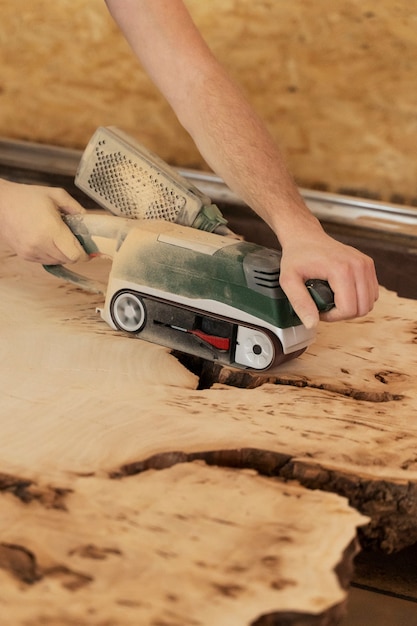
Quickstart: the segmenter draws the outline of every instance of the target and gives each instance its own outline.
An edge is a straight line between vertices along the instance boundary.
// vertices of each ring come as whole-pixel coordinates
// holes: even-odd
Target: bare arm
[[[379,293],[373,261],[355,249],[345,246],[326,235],[318,221],[306,207],[275,143],[241,91],[214,57],[196,28],[182,0],[106,0],[109,9],[147,73],[170,103],[183,126],[191,135],[205,160],[230,187],[269,224],[276,234],[283,249],[281,283],[296,311],[307,326],[314,326],[318,321],[318,313],[304,286],[304,281],[311,277],[328,279],[335,293],[336,308],[324,316],[328,321],[364,315],[370,311]]]

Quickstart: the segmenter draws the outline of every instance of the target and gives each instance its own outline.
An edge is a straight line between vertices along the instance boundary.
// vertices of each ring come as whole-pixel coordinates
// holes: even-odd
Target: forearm
[[[281,243],[303,230],[321,229],[320,224],[307,208],[276,144],[264,125],[237,86],[220,69],[216,69],[195,87],[195,94],[178,114],[184,125],[193,137],[201,153],[207,162],[225,181],[231,189],[263,218],[276,233]],[[203,99],[205,106],[193,106],[193,102]]]
[[[191,135],[204,159],[227,184],[273,228],[282,243],[288,237],[303,230],[320,229],[320,225],[305,205],[276,145],[262,122],[251,107],[243,93],[213,56],[194,25],[182,2],[175,0],[107,0],[107,5],[146,71],[170,103],[181,123]]]

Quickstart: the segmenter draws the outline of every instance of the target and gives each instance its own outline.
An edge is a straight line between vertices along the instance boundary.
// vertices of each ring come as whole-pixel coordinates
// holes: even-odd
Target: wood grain
[[[316,344],[297,360],[283,365],[254,388],[236,388],[225,379],[208,389],[198,389],[198,378],[163,348],[113,332],[94,312],[101,299],[60,281],[36,265],[25,263],[3,249],[0,253],[0,325],[3,339],[0,345],[0,502],[0,601],[12,626],[134,624],[285,624],[336,625],[342,616],[357,526],[364,545],[372,544],[391,552],[417,541],[415,389],[416,304],[385,290],[373,314],[362,320],[320,326]],[[102,261],[91,261],[88,271],[105,275],[108,269]],[[332,570],[339,564],[344,573],[340,583]]]
[[[344,550],[351,544],[355,526],[365,521],[339,497],[280,484],[253,472],[209,467],[199,462],[179,464],[165,471],[152,471],[118,481],[96,476],[75,478],[59,507],[49,507],[40,501],[28,503],[10,495],[2,497],[0,567],[2,622],[5,626],[45,624],[194,625],[226,624],[233,626],[251,624],[262,615],[292,620],[291,613],[295,612],[309,623],[326,624],[343,614],[346,592],[333,569],[342,563],[346,569],[355,550],[345,557]],[[328,525],[324,536],[319,520],[324,517]]]
[[[414,373],[416,364],[415,346],[417,331],[414,301],[399,298],[384,289],[373,313],[364,319],[320,326],[316,343],[301,357],[268,374],[256,389],[238,389],[221,383],[208,390],[197,390],[198,379],[163,348],[112,332],[94,311],[102,301],[48,275],[43,268],[24,263],[11,256],[2,260],[2,307],[0,320],[8,341],[1,344],[3,368],[2,391],[3,430],[13,436],[4,440],[3,457],[19,475],[41,463],[43,471],[71,471],[75,463],[80,472],[93,472],[99,467],[109,472],[124,464],[139,462],[154,455],[179,451],[188,454],[222,450],[257,449],[290,456],[296,467],[315,467],[350,475],[354,484],[358,475],[402,491],[400,513],[412,523],[411,536],[389,537],[388,529],[379,529],[391,548],[415,538],[413,489],[417,473],[413,416],[416,404]],[[40,438],[43,444],[28,451],[28,439]],[[365,513],[376,504],[365,497],[361,507]],[[44,408],[54,406],[54,421]],[[16,432],[16,415],[20,415],[20,429]],[[388,512],[399,504],[394,498]]]

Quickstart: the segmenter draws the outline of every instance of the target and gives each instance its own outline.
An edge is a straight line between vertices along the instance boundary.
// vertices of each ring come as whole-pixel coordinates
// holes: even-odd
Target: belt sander
[[[58,265],[45,266],[49,272],[90,291],[104,293],[104,306],[96,310],[112,329],[183,352],[238,368],[265,370],[300,355],[315,338],[315,331],[304,327],[279,284],[281,255],[279,251],[238,239],[229,229],[219,209],[208,198],[164,162],[120,130],[113,128],[98,128],[81,158],[75,181],[82,190],[114,215],[90,214],[62,217],[90,256],[105,255],[113,259],[107,284],[103,285],[64,266]],[[332,290],[324,280],[312,279],[306,285],[319,310],[324,312],[334,306]]]

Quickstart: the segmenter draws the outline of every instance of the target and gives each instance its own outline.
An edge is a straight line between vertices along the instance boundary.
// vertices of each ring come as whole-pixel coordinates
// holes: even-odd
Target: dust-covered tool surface
[[[133,219],[161,219],[204,230],[217,232],[223,234],[231,234],[220,211],[209,198],[156,155],[148,150],[132,137],[115,127],[100,127],[95,132],[85,150],[80,161],[75,179],[75,184],[101,206],[116,215]]]
[[[103,251],[98,241],[113,239],[113,265],[106,294],[106,303],[100,314],[111,327],[153,342],[200,357],[236,367],[264,370],[300,355],[314,339],[316,331],[306,329],[293,310],[279,283],[281,252],[234,238],[217,206],[175,170],[118,128],[98,128],[85,150],[78,166],[75,184],[120,219],[95,216],[64,218],[89,254],[99,254],[109,250],[108,241]],[[320,311],[327,311],[334,305],[332,292],[327,282],[312,278],[305,284]],[[65,268],[49,267],[50,272],[88,289],[88,280]],[[93,284],[92,292],[100,291]]]
[[[314,340],[316,331],[304,328],[279,285],[280,252],[256,244],[183,226],[162,220],[133,220],[93,214],[84,216],[66,216],[65,221],[91,256],[103,253],[113,257],[108,285],[99,284],[64,266],[46,266],[48,271],[94,293],[104,293],[106,298],[100,315],[113,329],[196,356],[239,368],[265,370],[300,355]],[[306,286],[321,311],[333,307],[333,295],[327,283],[319,280],[309,280]]]

